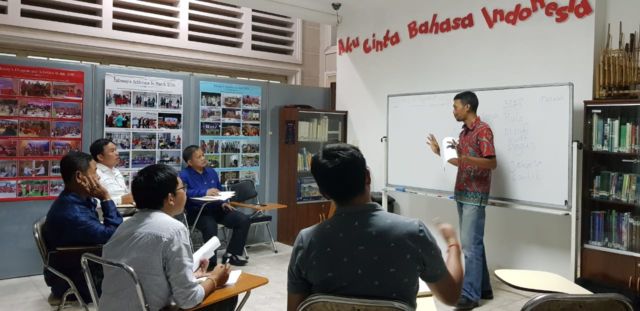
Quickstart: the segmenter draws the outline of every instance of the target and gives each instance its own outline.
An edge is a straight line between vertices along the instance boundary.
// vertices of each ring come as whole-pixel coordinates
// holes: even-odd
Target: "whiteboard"
[[[573,84],[564,84],[528,86],[472,90],[479,98],[478,116],[492,128],[498,166],[492,173],[492,181],[490,199],[546,208],[568,209],[571,205],[571,185]],[[452,196],[458,167],[443,163],[442,159],[433,153],[426,143],[428,134],[433,133],[440,143],[447,136],[458,137],[463,124],[453,118],[453,98],[462,90],[429,93],[388,95],[387,118],[387,178],[386,183],[388,187],[401,187]]]

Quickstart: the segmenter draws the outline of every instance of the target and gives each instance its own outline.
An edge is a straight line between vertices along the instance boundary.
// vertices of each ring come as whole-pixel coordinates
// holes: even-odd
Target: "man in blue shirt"
[[[70,152],[61,159],[60,166],[65,189],[53,203],[47,215],[44,227],[44,235],[47,248],[51,251],[60,247],[79,246],[94,246],[106,243],[123,220],[106,189],[100,185],[96,169],[96,163],[89,154],[81,152]],[[71,278],[85,301],[92,301],[80,266],[80,256],[73,256],[56,258],[50,255],[49,262],[52,266]],[[67,283],[45,270],[45,281],[51,288],[50,303],[56,301],[68,288]],[[101,223],[96,210],[97,203],[96,199],[100,199],[103,215],[103,222]]]
[[[188,166],[181,171],[180,176],[186,187],[188,200],[186,208],[188,222],[193,224],[201,207],[204,208],[196,226],[202,232],[205,242],[217,234],[218,223],[232,229],[233,233],[227,247],[227,253],[223,256],[222,263],[228,263],[238,266],[246,265],[247,261],[242,256],[250,225],[250,221],[248,216],[238,211],[227,202],[219,201],[209,203],[202,207],[203,203],[191,199],[206,196],[216,196],[222,189],[218,175],[215,170],[206,166],[207,162],[201,149],[194,144],[185,148],[183,152],[183,160]],[[215,266],[216,261],[215,256],[210,260],[210,264]]]

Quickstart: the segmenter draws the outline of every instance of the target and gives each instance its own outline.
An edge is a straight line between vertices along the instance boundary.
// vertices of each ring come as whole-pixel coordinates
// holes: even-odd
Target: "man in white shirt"
[[[111,140],[102,138],[93,142],[90,147],[90,152],[93,158],[97,163],[97,172],[100,178],[100,183],[109,193],[109,194],[116,205],[127,204],[133,203],[133,199],[131,194],[122,174],[116,167],[119,162],[119,157],[116,146]]]

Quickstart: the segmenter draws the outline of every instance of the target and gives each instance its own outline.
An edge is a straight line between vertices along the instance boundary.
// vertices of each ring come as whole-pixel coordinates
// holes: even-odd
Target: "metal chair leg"
[[[266,227],[269,235],[274,252],[274,253],[278,253],[278,251],[276,247],[275,242],[273,238],[273,236],[270,229],[269,223],[266,223]]]
[[[250,290],[246,292],[241,301],[238,305],[235,311],[240,311],[246,302],[250,295],[251,291]]]

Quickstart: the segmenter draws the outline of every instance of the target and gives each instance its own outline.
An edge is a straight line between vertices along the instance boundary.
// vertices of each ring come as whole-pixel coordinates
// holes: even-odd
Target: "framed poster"
[[[55,198],[65,188],[60,176],[60,159],[68,152],[81,150],[82,142],[82,117],[84,93],[84,72],[51,68],[8,65],[0,64],[0,201],[46,200]]]
[[[252,179],[255,184],[259,184],[260,160],[260,127],[261,117],[260,113],[262,88],[258,86],[200,81],[200,122],[199,143],[204,152],[210,166],[214,168],[219,175],[222,185],[228,180],[237,179]]]
[[[110,139],[116,144],[120,159],[118,167],[125,176],[134,176],[136,171],[150,164],[161,163],[169,165],[180,171],[183,131],[183,80],[175,79],[107,73],[105,77],[105,94],[104,137]]]

